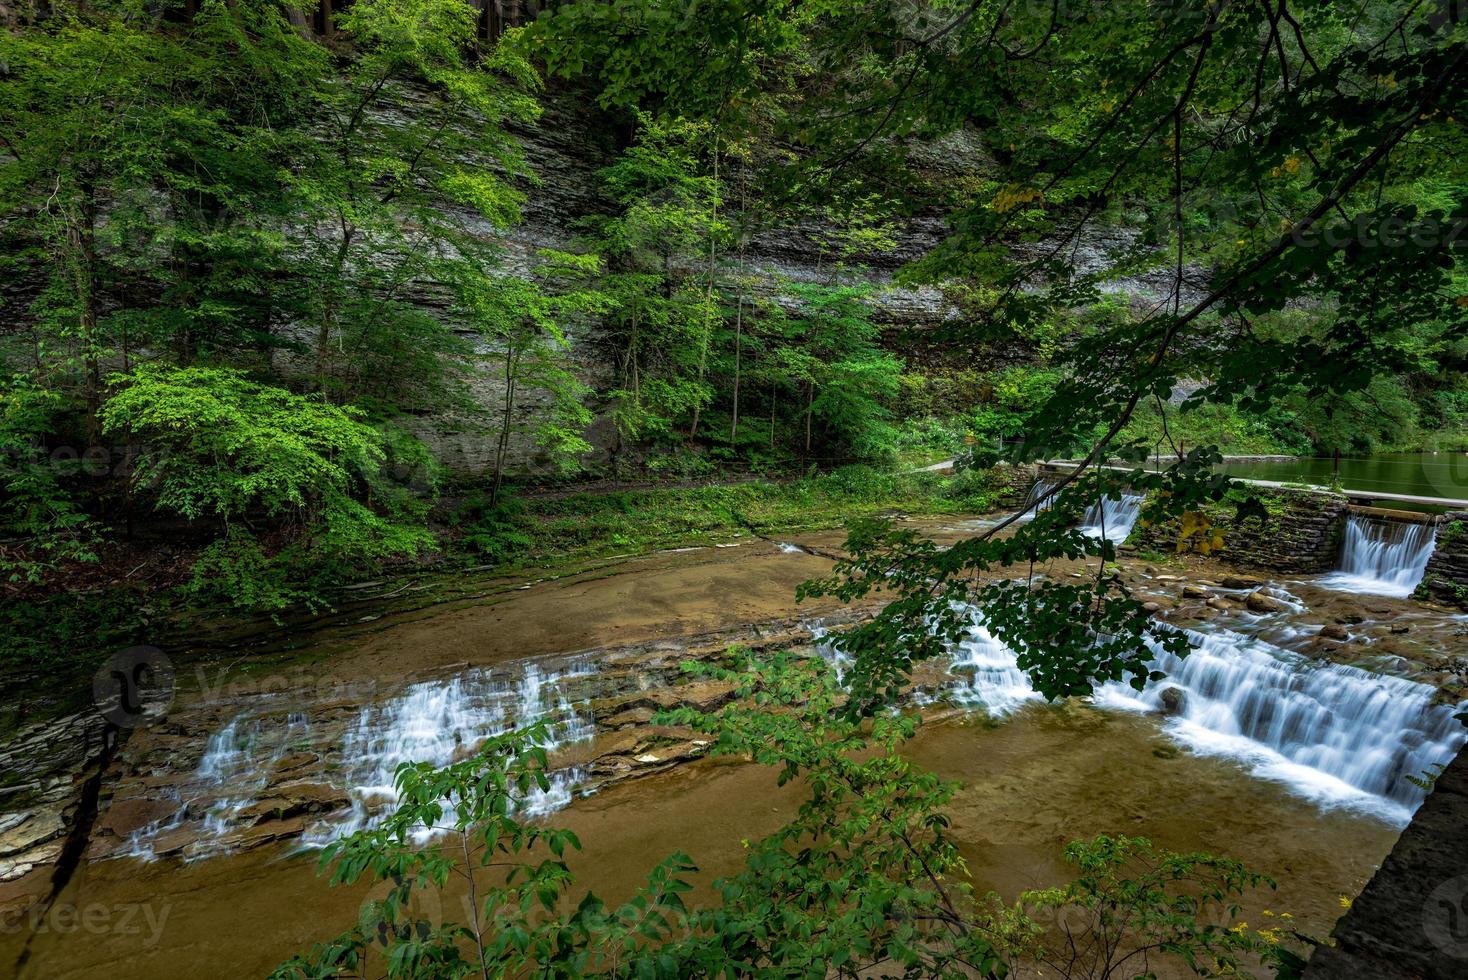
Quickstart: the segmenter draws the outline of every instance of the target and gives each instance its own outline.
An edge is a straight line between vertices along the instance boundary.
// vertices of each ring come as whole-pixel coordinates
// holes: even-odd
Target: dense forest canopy
[[[503,736],[449,770],[405,769],[398,816],[333,848],[338,880],[390,879],[403,906],[284,967],[282,976],[345,976],[381,945],[400,976],[512,975],[534,963],[558,976],[855,975],[877,963],[906,975],[995,975],[1035,938],[1021,913],[974,908],[940,811],[952,788],[896,754],[915,722],[890,710],[920,662],[962,635],[972,603],[1047,698],[1089,694],[1101,682],[1148,683],[1158,650],[1186,655],[1188,637],[1160,626],[1114,572],[1115,543],[1076,530],[1085,506],[1124,487],[1149,496],[1143,520],[1180,527],[1179,549],[1216,547],[1206,510],[1229,490],[1215,466],[1228,450],[1358,451],[1468,447],[1468,85],[1468,11],[1457,0],[802,0],[569,0],[546,4],[472,0],[25,0],[0,5],[0,540],[11,661],[45,665],[134,635],[140,568],[175,549],[151,576],[188,606],[274,614],[331,606],[330,589],[392,568],[512,563],[537,533],[519,494],[532,481],[780,476],[956,456],[976,500],[1003,466],[1063,456],[1081,461],[1028,524],[1012,518],[947,548],[883,521],[857,523],[836,571],[801,594],[893,600],[836,644],[850,660],[843,678],[799,658],[742,661],[718,675],[770,710],[676,714],[727,754],[753,757],[814,784],[814,798],[680,934],[661,917],[683,909],[687,858],[672,856],[627,907],[557,911],[574,836],[519,820],[513,802],[545,776],[544,730]],[[1219,967],[1285,955],[1253,937],[1168,918],[1166,888],[1189,881],[1195,914],[1264,881],[1227,860],[1155,855],[1147,842],[1104,838],[1072,850],[1079,883],[1030,903],[1114,909],[1117,867],[1141,854],[1160,867],[1144,912],[1159,944]],[[518,909],[497,931],[409,927],[405,910],[416,881],[446,882],[458,858],[404,846],[412,826],[444,818],[514,869],[485,905]],[[583,212],[553,214],[554,241],[526,227],[553,190],[535,151],[547,133],[594,149]],[[885,311],[893,297],[934,296],[926,322],[900,330]],[[1034,575],[1055,558],[1094,558],[1086,578]],[[738,523],[749,495],[719,504]],[[918,224],[941,232],[914,249]]]
[[[0,54],[5,260],[5,559],[13,583],[33,589],[161,517],[202,548],[189,588],[269,610],[310,598],[321,584],[437,547],[425,528],[436,493],[481,484],[479,543],[516,524],[500,488],[527,457],[539,472],[698,473],[886,460],[916,437],[960,450],[966,434],[976,465],[1062,455],[1183,457],[1168,486],[1175,511],[1206,491],[1208,446],[1253,439],[1289,450],[1419,446],[1464,432],[1462,25],[1454,3],[1195,3],[564,3],[538,9],[432,0],[294,6],[249,2],[12,4]],[[590,100],[615,149],[594,177],[599,205],[566,221],[558,247],[514,248],[524,205],[546,191],[523,145],[547,102]],[[895,267],[898,285],[940,290],[944,315],[918,339],[894,342],[877,317],[888,278],[865,270]],[[750,245],[792,228],[815,256],[817,279],[753,266]],[[928,253],[892,260],[905,221],[938,214],[947,233]],[[468,475],[443,456],[443,433],[488,447]],[[1099,229],[1112,236],[1105,262],[1075,261]],[[912,343],[941,354],[926,370]]]

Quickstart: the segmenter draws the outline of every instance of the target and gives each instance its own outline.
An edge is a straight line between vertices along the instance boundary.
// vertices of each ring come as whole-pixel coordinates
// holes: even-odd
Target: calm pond
[[[1418,453],[1389,453],[1354,457],[1342,456],[1339,461],[1339,482],[1344,489],[1448,498],[1459,500],[1468,499],[1468,452],[1422,452]],[[1327,487],[1335,482],[1337,462],[1333,457],[1299,457],[1291,458],[1238,459],[1223,462],[1217,469],[1233,477]]]

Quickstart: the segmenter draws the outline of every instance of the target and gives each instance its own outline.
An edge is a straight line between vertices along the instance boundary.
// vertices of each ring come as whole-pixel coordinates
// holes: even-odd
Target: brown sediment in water
[[[1339,896],[1357,894],[1398,833],[1379,821],[1338,811],[1324,812],[1226,761],[1179,754],[1148,719],[1075,707],[1034,707],[1001,724],[950,721],[928,724],[906,751],[915,761],[966,784],[950,808],[952,829],[980,892],[993,889],[1011,902],[1025,888],[1057,884],[1071,876],[1060,858],[1065,842],[1105,832],[1148,837],[1162,847],[1228,854],[1280,879],[1279,891],[1249,896],[1242,916],[1253,925],[1268,925],[1263,910],[1292,912],[1301,932],[1325,934],[1340,911]],[[67,979],[263,975],[288,955],[349,926],[368,889],[332,888],[316,876],[313,856],[287,857],[285,847],[272,847],[193,863],[112,861],[85,866],[62,896],[59,908],[79,910],[43,926],[24,977]],[[743,842],[768,834],[790,818],[802,795],[798,785],[777,786],[773,770],[708,760],[608,789],[553,816],[550,822],[576,831],[586,848],[570,860],[580,883],[612,903],[626,898],[652,865],[676,849],[687,852],[700,868],[695,900],[709,901],[711,878],[737,870],[744,858]],[[447,918],[462,918],[458,896],[450,893],[439,905]],[[0,935],[0,951],[9,954],[18,934]]]
[[[1224,760],[1190,756],[1160,734],[1155,720],[1078,708],[1029,707],[1003,725],[950,722],[929,725],[909,749],[915,760],[966,784],[951,808],[956,833],[980,891],[994,887],[1005,897],[1068,877],[1059,859],[1065,841],[1106,832],[1152,837],[1160,846],[1224,852],[1280,879],[1280,893],[1250,902],[1250,908],[1292,911],[1304,931],[1324,934],[1339,911],[1339,896],[1356,894],[1398,832],[1371,818],[1324,811]],[[712,633],[750,623],[829,614],[836,603],[794,601],[795,586],[830,569],[830,559],[751,540],[734,547],[658,554],[501,593],[488,600],[384,619],[336,635],[329,649],[305,647],[300,658],[339,678],[395,683],[524,658]],[[146,865],[131,859],[84,863],[34,940],[26,977],[261,975],[294,950],[341,930],[354,918],[363,890],[332,890],[316,877],[312,860],[284,857],[290,844],[268,844],[255,850],[183,864],[171,858]],[[798,787],[778,788],[767,770],[702,761],[610,787],[551,818],[579,833],[588,849],[573,862],[586,884],[612,902],[624,897],[652,864],[676,847],[689,852],[709,877],[736,869],[744,858],[740,840],[760,838],[787,820],[799,799]],[[1357,640],[1327,647],[1307,635],[1301,651],[1346,661],[1392,653],[1425,662],[1451,651],[1438,614],[1410,601],[1330,593],[1304,583],[1295,591],[1310,604],[1306,622],[1350,621]],[[1187,583],[1221,581],[1230,569],[1221,562],[1184,556],[1152,569],[1136,558],[1123,560],[1125,577],[1141,594],[1165,599],[1167,617],[1181,626],[1211,618],[1225,626],[1235,614],[1180,597]],[[32,928],[25,915],[0,922],[0,967]],[[975,530],[958,521],[922,524],[940,540],[954,540]],[[793,537],[828,554],[840,548],[842,532]],[[0,886],[0,901],[45,885],[34,876]],[[180,716],[210,697],[200,686],[180,695]],[[1043,569],[1051,576],[1084,574],[1084,564],[1061,562]],[[162,916],[158,942],[146,942]]]

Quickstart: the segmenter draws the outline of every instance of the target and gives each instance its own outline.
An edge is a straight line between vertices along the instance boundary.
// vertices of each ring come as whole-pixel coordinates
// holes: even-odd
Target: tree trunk
[[[518,356],[512,348],[506,353],[505,378],[506,389],[503,404],[502,422],[496,452],[493,479],[489,505],[494,506],[497,502],[502,486],[504,469],[510,431],[512,423],[516,391],[516,363]]]
[[[342,234],[332,267],[332,280],[326,288],[316,347],[315,382],[318,390],[324,391],[328,348],[338,309],[341,282],[355,230],[342,218],[340,222]]]
[[[705,301],[705,320],[700,353],[698,376],[700,384],[705,380],[708,355],[712,337],[713,317],[712,311],[715,282],[716,247],[715,229],[718,217],[718,183],[719,163],[717,137],[715,137],[713,160],[713,176],[714,197],[710,207],[709,252]],[[695,403],[689,434],[690,440],[696,438],[701,412],[701,404]]]
[[[812,447],[812,423],[814,392],[814,382],[810,380],[807,384],[807,403],[805,415],[805,455],[809,457]]]
[[[739,405],[741,374],[742,342],[742,295],[737,299],[736,310],[735,351],[732,397],[730,440],[732,445],[736,441],[739,418]]]
[[[319,7],[319,12],[321,24],[321,37],[328,38],[334,35],[332,0],[320,0]]]
[[[776,384],[772,379],[770,393],[770,423],[769,444],[772,451],[776,445],[776,427],[777,407]]]
[[[314,35],[310,20],[303,11],[294,6],[286,6],[286,12],[288,21],[304,39],[312,39]]]
[[[98,355],[98,315],[96,293],[96,268],[95,235],[96,205],[94,190],[89,180],[83,180],[81,187],[80,212],[68,229],[69,244],[73,253],[73,279],[78,308],[80,352],[83,369],[83,381],[88,447],[100,445],[101,440],[99,416],[101,397],[100,365]]]
[[[741,231],[739,241],[739,255],[736,276],[736,314],[735,351],[730,438],[731,445],[736,441],[739,417],[739,406],[741,375],[742,347],[742,315],[746,246],[743,229],[747,208],[747,175],[746,168],[741,165],[740,186],[740,213]]]

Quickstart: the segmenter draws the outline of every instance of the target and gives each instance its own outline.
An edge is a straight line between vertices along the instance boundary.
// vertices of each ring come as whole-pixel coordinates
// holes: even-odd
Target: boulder
[[[1222,579],[1222,587],[1233,589],[1246,589],[1257,590],[1266,583],[1258,577],[1245,575],[1229,575]]]
[[[1256,589],[1245,598],[1245,605],[1249,610],[1258,613],[1269,613],[1283,611],[1286,607],[1279,600],[1267,594],[1261,589]]]
[[[1182,590],[1183,598],[1205,600],[1213,598],[1213,593],[1206,588],[1196,585],[1185,585]]]
[[[1333,623],[1322,626],[1319,631],[1318,635],[1323,638],[1338,641],[1347,641],[1351,638],[1349,632],[1340,624]]]
[[[1160,694],[1163,713],[1169,715],[1180,715],[1185,707],[1185,693],[1182,689],[1175,686],[1171,686],[1164,689]]]

